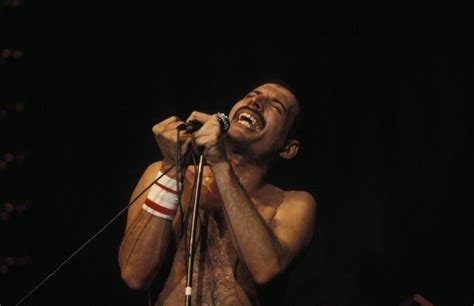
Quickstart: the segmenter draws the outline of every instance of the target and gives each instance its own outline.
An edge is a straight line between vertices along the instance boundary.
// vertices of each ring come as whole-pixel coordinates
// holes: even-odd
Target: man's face
[[[287,89],[280,85],[272,83],[268,83],[254,89],[233,106],[229,114],[231,125],[227,135],[234,141],[249,146],[252,153],[258,156],[265,156],[277,152],[285,143],[287,133],[293,122],[296,114],[299,110],[299,106],[295,96]]]

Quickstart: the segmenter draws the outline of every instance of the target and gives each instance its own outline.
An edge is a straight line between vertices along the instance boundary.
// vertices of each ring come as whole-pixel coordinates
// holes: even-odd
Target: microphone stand
[[[192,288],[192,277],[194,257],[196,229],[199,204],[202,181],[202,176],[204,160],[203,152],[201,152],[199,156],[199,160],[197,177],[196,179],[194,192],[191,231],[189,239],[189,248],[187,260],[186,289],[185,287],[185,306],[191,306]],[[218,119],[221,129],[222,133],[226,133],[230,127],[230,123],[228,117],[223,113],[217,113],[213,115]],[[191,120],[190,124],[194,126],[197,130],[202,124],[195,120]]]
[[[189,239],[189,247],[187,261],[187,270],[186,279],[185,298],[186,296],[185,305],[187,306],[191,306],[192,286],[192,276],[194,257],[196,229],[197,218],[200,198],[201,187],[202,177],[204,158],[202,152],[199,157],[198,171],[194,190],[193,207],[192,216],[191,231]]]

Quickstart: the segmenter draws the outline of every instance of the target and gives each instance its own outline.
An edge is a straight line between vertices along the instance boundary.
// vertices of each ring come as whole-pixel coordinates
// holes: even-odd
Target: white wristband
[[[158,177],[163,176],[153,184],[142,207],[146,211],[149,213],[167,220],[172,220],[176,212],[178,205],[178,196],[177,194],[178,188],[177,181],[164,175],[159,171],[155,179],[155,181]]]

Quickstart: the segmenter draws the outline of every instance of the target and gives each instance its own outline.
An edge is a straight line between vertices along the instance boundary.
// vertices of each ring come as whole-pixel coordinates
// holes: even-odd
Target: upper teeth
[[[248,113],[244,112],[239,115],[239,123],[240,123],[248,127],[255,127],[256,129],[260,129],[260,127],[258,123],[256,118],[252,115]],[[251,122],[251,123],[247,121],[248,120],[252,121]]]

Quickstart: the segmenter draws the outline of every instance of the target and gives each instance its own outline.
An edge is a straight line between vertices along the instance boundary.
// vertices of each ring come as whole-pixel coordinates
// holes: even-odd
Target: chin
[[[229,137],[231,141],[235,142],[239,142],[250,143],[254,141],[254,135],[252,135],[247,131],[241,128],[237,127],[238,128],[233,128],[231,127],[227,133],[228,139]]]

